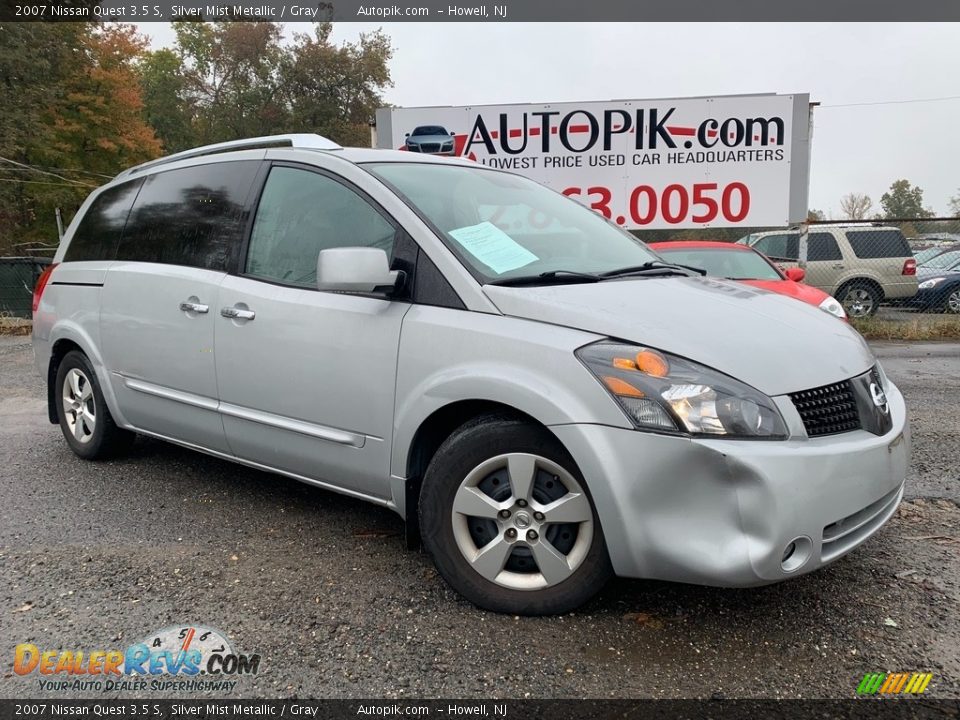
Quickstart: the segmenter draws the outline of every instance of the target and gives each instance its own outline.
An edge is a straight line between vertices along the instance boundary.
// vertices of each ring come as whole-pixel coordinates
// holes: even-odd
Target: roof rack
[[[287,134],[243,139],[202,146],[177,153],[131,167],[119,173],[114,179],[121,179],[154,167],[186,159],[242,150],[271,148],[276,147],[308,148],[322,150],[342,150],[340,145],[318,134],[306,133]]]

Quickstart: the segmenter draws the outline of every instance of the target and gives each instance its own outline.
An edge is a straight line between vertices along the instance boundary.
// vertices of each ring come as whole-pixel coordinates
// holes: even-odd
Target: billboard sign
[[[783,226],[806,220],[809,161],[809,94],[764,94],[660,100],[626,100],[536,105],[495,105],[464,107],[387,108],[376,111],[377,147],[465,157],[482,164],[523,174],[581,202],[628,229]]]

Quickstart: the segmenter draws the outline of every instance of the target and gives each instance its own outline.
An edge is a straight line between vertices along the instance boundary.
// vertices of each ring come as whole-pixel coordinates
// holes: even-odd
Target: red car
[[[747,246],[715,241],[677,241],[653,243],[647,245],[669,262],[701,268],[709,275],[731,279],[791,297],[813,305],[841,319],[846,319],[846,314],[841,304],[833,297],[816,288],[801,283],[806,272],[800,268],[789,268],[784,272],[762,254]]]

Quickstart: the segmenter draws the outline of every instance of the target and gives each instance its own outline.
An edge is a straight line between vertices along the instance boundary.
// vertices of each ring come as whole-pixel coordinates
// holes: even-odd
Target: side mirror
[[[405,136],[406,137],[410,137],[410,133],[406,133]]]
[[[798,283],[803,281],[805,277],[805,270],[801,268],[795,267],[785,269],[785,274],[787,279]]]
[[[396,289],[402,277],[402,271],[390,271],[387,254],[383,249],[360,247],[343,247],[323,250],[319,253],[317,264],[317,287],[321,290],[368,294],[381,292],[390,293]]]

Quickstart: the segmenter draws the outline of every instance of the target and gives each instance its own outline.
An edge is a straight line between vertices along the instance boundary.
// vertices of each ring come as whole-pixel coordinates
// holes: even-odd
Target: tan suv
[[[883,300],[912,298],[917,292],[916,262],[905,238],[898,228],[889,226],[851,225],[833,225],[811,228],[808,237],[805,283],[825,291],[839,300],[850,317],[866,317],[874,314]],[[738,243],[750,246],[786,267],[800,265],[800,233],[794,230],[756,233],[740,239]]]

